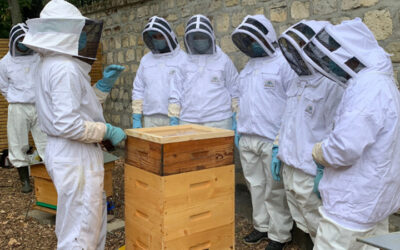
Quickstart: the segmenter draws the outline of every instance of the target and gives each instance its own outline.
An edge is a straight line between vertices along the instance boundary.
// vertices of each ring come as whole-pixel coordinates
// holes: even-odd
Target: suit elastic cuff
[[[312,150],[312,156],[315,162],[325,167],[330,167],[330,164],[324,159],[322,147],[322,142],[320,142],[315,144]]]
[[[171,117],[175,117],[179,118],[180,114],[180,112],[181,108],[179,104],[174,103],[170,103],[168,107],[168,116]]]
[[[96,96],[101,104],[103,104],[108,96],[109,94],[109,92],[102,92],[102,91],[98,89],[96,85],[94,85],[93,88],[96,95]]]
[[[232,112],[238,113],[239,109],[239,99],[237,98],[232,98],[231,101],[231,106]]]
[[[133,100],[132,103],[132,109],[133,113],[138,114],[142,114],[143,108],[143,100],[141,99],[137,99],[139,100]]]
[[[85,129],[83,135],[78,141],[80,141],[86,143],[94,143],[101,142],[103,139],[106,132],[106,123],[85,121],[84,124]]]

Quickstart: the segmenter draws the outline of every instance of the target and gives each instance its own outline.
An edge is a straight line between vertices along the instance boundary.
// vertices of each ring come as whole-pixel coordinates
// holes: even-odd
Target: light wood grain
[[[177,126],[171,126],[150,128],[132,129],[126,129],[125,131],[128,136],[130,136],[162,144],[177,142],[215,138],[222,137],[227,137],[234,136],[234,132],[232,130],[228,130],[216,128],[207,127],[198,125],[181,125]]]
[[[46,170],[45,165],[41,164],[31,166],[31,176],[33,177],[35,194],[36,201],[46,203],[52,205],[57,206],[57,192],[55,187],[51,179]],[[104,165],[104,188],[107,197],[108,197],[113,195],[112,176],[112,170],[114,167],[114,162],[111,162]]]
[[[234,165],[230,165],[166,176],[160,176],[125,163],[125,221],[126,249],[203,249],[207,248],[214,249],[234,249]]]

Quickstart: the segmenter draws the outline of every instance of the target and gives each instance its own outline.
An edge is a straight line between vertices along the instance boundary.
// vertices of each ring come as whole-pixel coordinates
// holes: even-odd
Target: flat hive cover
[[[180,125],[178,126],[173,126],[157,127],[149,128],[133,129],[129,129],[125,130],[127,135],[133,137],[162,144],[195,140],[210,139],[214,138],[229,137],[234,136],[234,132],[230,130],[209,127],[198,125]]]

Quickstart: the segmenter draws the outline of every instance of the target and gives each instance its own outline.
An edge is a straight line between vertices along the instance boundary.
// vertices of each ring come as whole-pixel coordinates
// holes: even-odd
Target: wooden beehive
[[[230,165],[166,176],[161,176],[126,164],[125,171],[125,221],[126,249],[152,249],[156,250],[165,249],[219,249],[234,249],[234,165]]]
[[[196,125],[183,125],[179,126],[175,126],[135,129],[131,129],[125,130],[128,136],[126,144],[126,163],[131,165],[162,176],[167,175],[233,164],[233,131]]]
[[[54,185],[49,175],[48,174],[44,164],[35,164],[30,167],[31,171],[31,175],[34,181],[34,188],[36,203],[33,208],[39,210],[55,214],[57,205],[57,193]],[[114,166],[115,162],[118,158],[108,153],[104,153],[104,188],[107,197],[111,196],[113,195],[112,174],[112,170]]]
[[[136,249],[189,249],[234,249],[234,176],[233,153],[233,131],[206,127],[195,125],[182,125],[184,126],[162,127],[127,130],[128,138],[126,146],[125,183],[125,241],[127,250]]]

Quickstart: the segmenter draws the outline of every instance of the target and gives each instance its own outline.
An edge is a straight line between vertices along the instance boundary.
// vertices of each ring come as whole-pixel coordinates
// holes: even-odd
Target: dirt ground
[[[28,208],[34,201],[34,194],[23,194],[19,192],[20,188],[20,183],[16,169],[8,169],[0,168],[0,249],[55,249],[57,240],[54,232],[55,228],[53,225],[45,225],[30,217],[26,217]],[[113,177],[114,193],[113,200],[115,204],[114,215],[118,218],[124,219],[124,198],[123,161],[118,161],[113,171]],[[253,249],[252,250],[264,249],[268,242],[263,242],[256,246],[248,246],[242,243],[242,238],[252,229],[251,222],[243,216],[236,214],[236,249],[241,250]],[[125,235],[124,230],[120,230],[107,235],[106,248],[115,250],[124,245],[124,239]],[[285,249],[290,250],[295,250],[300,249],[293,243],[288,245]]]

